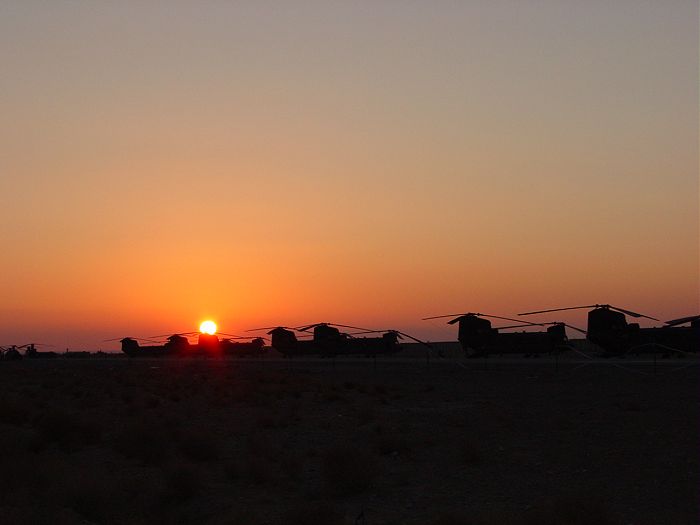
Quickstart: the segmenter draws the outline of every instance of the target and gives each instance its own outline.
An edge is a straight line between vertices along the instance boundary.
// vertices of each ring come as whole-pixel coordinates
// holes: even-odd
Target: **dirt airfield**
[[[30,524],[350,524],[377,525],[400,524],[698,524],[699,448],[698,396],[700,379],[696,358],[661,360],[582,361],[565,357],[557,364],[551,358],[471,360],[396,358],[331,360],[65,359],[0,362],[0,480],[0,524]]]

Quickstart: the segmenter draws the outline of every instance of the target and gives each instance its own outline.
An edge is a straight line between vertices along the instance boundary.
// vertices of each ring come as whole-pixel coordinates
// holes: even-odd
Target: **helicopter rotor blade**
[[[230,336],[225,338],[224,338],[220,341],[227,341],[231,342],[233,340],[248,340],[261,339],[266,341],[269,339],[261,336]]]
[[[443,318],[460,316],[467,315],[467,313],[454,313],[456,314],[451,314],[435,316],[423,318],[420,320],[427,320],[438,319]]]
[[[528,322],[522,320],[506,317],[480,313],[476,313],[472,315],[483,317],[493,318],[497,319],[506,320],[518,323],[526,323]],[[531,323],[534,324],[538,324],[536,323]]]
[[[567,323],[562,323],[564,326],[576,331],[577,331],[585,335],[587,335],[587,331]]]
[[[526,312],[522,313],[518,313],[519,316],[522,316],[536,314],[553,312],[560,311],[580,309],[591,308],[596,308],[602,305],[589,305],[585,306],[581,306],[561,308],[543,310]]]
[[[432,349],[433,347],[432,345],[426,342],[412,336],[404,332],[396,330],[392,330],[395,332],[423,345],[427,347]]]
[[[326,323],[332,326],[354,329],[359,330],[370,330],[366,328],[352,326],[348,325],[339,324],[335,323]]]
[[[151,336],[148,337],[152,339],[158,338],[165,337],[181,336],[188,337],[199,334],[201,332],[195,331],[191,331],[193,332],[183,332],[177,333],[173,332],[168,334],[163,334]]]
[[[692,315],[694,316],[690,316],[676,319],[665,322],[666,326],[675,326],[687,323],[687,322],[691,322],[697,319],[700,319],[700,315]]]
[[[631,311],[617,307],[612,306],[608,306],[610,309],[615,310],[635,318],[644,318],[652,320],[658,321],[660,320],[646,315]]]
[[[367,331],[371,329],[366,328],[347,325],[335,323],[325,322],[316,323],[309,325],[295,328],[296,330],[303,331],[307,331],[312,328],[323,325],[332,326],[357,330]]]
[[[454,324],[460,318],[464,316],[470,315],[478,317],[485,317],[497,319],[506,320],[519,323],[524,323],[525,321],[520,320],[506,317],[489,314],[472,312],[463,312],[465,313],[460,313],[448,315],[443,315],[424,318],[421,320],[427,320],[444,318],[449,317],[455,317],[452,321],[448,322],[448,324]]]
[[[359,332],[352,335],[366,334],[377,333],[385,333],[383,334],[391,333],[396,334],[399,339],[403,339],[405,337],[410,339],[416,342],[424,345],[430,348],[433,346],[426,342],[412,336],[404,332],[398,330],[392,329],[387,329],[383,330],[368,330],[364,332]]]
[[[550,323],[528,323],[524,324],[510,325],[507,326],[495,327],[492,329],[499,330],[503,330],[515,328],[525,328],[535,326],[544,326]]]
[[[104,340],[101,342],[108,342],[121,341],[124,339],[133,339],[133,340],[159,344],[162,342],[148,338],[142,338],[138,337],[126,336],[127,337],[122,337]]]

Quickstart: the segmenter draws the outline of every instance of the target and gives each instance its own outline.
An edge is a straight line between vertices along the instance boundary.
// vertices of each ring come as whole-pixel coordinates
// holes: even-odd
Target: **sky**
[[[234,333],[257,326],[290,325],[325,321],[379,328],[396,328],[432,340],[456,339],[455,327],[421,317],[470,311],[509,316],[519,311],[606,302],[666,320],[699,312],[698,69],[698,6],[696,1],[470,1],[120,2],[0,0],[0,243],[0,345],[38,341],[73,348],[117,348],[103,339],[193,330],[207,317],[217,321],[221,330]],[[584,310],[546,318],[586,325]]]

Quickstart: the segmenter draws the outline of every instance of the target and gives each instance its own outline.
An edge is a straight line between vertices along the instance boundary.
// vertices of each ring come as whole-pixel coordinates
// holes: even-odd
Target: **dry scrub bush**
[[[220,447],[213,437],[204,433],[198,433],[191,431],[182,436],[178,447],[180,452],[188,459],[199,462],[213,461],[219,459],[220,455]]]
[[[363,404],[359,409],[357,413],[358,424],[362,426],[366,425],[376,420],[376,412],[374,407],[370,404]]]
[[[348,402],[347,398],[338,394],[335,390],[331,389],[330,391],[325,391],[321,397],[322,401],[327,402]]]
[[[30,404],[14,396],[9,396],[4,399],[0,399],[0,424],[23,425],[28,419],[28,415],[31,409]]]
[[[615,521],[609,508],[595,495],[563,495],[558,497],[553,501],[545,502],[535,507],[523,515],[522,525],[612,525]]]
[[[471,513],[449,512],[440,515],[433,520],[429,522],[429,525],[520,525],[520,519],[515,518],[510,514],[497,511],[489,511],[485,512],[480,512],[476,514]],[[559,525],[567,525],[563,523]]]
[[[352,446],[340,446],[327,449],[322,458],[322,474],[326,490],[331,493],[340,496],[352,495],[364,492],[372,486],[376,478],[377,466],[375,458],[363,448]]]
[[[268,486],[277,484],[279,481],[277,468],[273,465],[271,461],[266,458],[253,456],[249,456],[246,460],[245,473],[247,481],[260,485],[266,485]]]
[[[18,450],[9,450],[0,462],[0,479],[7,481],[0,492],[0,506],[7,506],[30,505],[34,503],[34,493],[38,490],[44,490],[48,484],[45,473],[50,470],[48,465],[42,465],[40,459],[32,454]]]
[[[411,447],[406,437],[400,434],[391,434],[387,435],[381,435],[375,439],[375,448],[379,454],[386,456],[387,455],[405,455],[411,452]]]
[[[49,408],[35,418],[33,424],[42,443],[54,443],[66,450],[73,450],[96,444],[101,442],[103,430],[99,421],[87,417],[66,412],[60,409]]]
[[[375,385],[373,389],[375,394],[379,396],[383,396],[387,394],[387,387],[383,385]]]
[[[463,464],[469,466],[474,466],[479,465],[482,461],[482,454],[480,448],[472,440],[466,439],[460,442],[458,449],[460,455],[460,459]]]
[[[163,500],[167,502],[174,502],[187,501],[193,499],[201,493],[202,489],[202,483],[199,472],[190,466],[180,465],[171,469],[166,473],[165,480],[165,485],[163,495]]]
[[[34,504],[18,505],[0,506],[0,525],[18,525],[22,524],[41,525],[74,525],[85,522],[79,515],[70,509],[39,506],[39,507]]]
[[[236,461],[231,460],[224,462],[223,468],[224,474],[226,478],[230,481],[236,481],[242,477],[242,471],[240,465]]]
[[[276,523],[280,525],[341,525],[345,522],[342,515],[338,510],[326,503],[319,503],[299,502],[283,512]]]
[[[65,472],[62,480],[56,480],[55,484],[61,484],[54,489],[59,496],[62,503],[90,522],[95,523],[101,523],[115,514],[126,503],[125,496],[116,482],[109,474],[101,469],[99,472],[84,468],[79,471],[72,469]]]
[[[169,454],[172,443],[172,436],[167,435],[160,426],[143,422],[135,422],[128,425],[121,430],[116,437],[114,445],[116,450],[128,458],[137,460],[145,464],[152,465],[158,465],[162,463]]]
[[[301,479],[303,471],[303,461],[298,457],[290,453],[279,458],[279,464],[281,471],[287,478],[293,482],[297,482]]]

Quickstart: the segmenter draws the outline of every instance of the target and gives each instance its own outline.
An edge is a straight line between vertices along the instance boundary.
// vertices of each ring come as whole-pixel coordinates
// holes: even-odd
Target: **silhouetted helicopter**
[[[55,345],[51,345],[39,343],[29,343],[24,345],[18,346],[18,348],[26,348],[25,353],[25,357],[33,359],[37,359],[41,358],[45,359],[49,358],[55,358],[59,357],[59,353],[52,351],[38,351],[36,347],[38,346],[51,347]]]
[[[264,338],[258,337],[254,338],[238,336],[230,334],[218,333],[228,338],[220,339],[217,335],[197,332],[185,332],[168,335],[165,342],[154,345],[141,346],[138,341],[157,342],[153,340],[164,335],[154,336],[148,339],[143,339],[132,337],[121,338],[122,351],[129,357],[152,357],[175,356],[181,357],[208,356],[214,357],[233,356],[259,356],[264,353],[265,345]],[[198,334],[197,343],[191,344],[188,338]],[[234,341],[234,339],[242,339],[247,341]]]
[[[689,352],[696,352],[700,351],[700,315],[696,315],[676,319],[664,322],[666,326],[661,328],[665,340],[670,347]],[[689,324],[689,326],[681,326],[685,324]],[[649,329],[642,329],[643,332]]]
[[[640,328],[639,323],[628,323],[626,317],[643,318],[658,321],[656,318],[607,304],[596,304],[592,305],[550,309],[522,313],[518,315],[529,315],[576,309],[591,309],[588,314],[587,339],[604,350],[604,355],[618,355],[630,352],[640,352],[646,349],[664,347],[668,350],[679,350],[685,352],[697,352],[700,339],[698,335],[700,328],[700,316],[694,316],[677,319],[667,322],[665,327]],[[677,325],[691,323],[691,327],[681,327]]]
[[[315,341],[308,339],[302,339],[295,333],[299,328],[283,326],[278,326],[274,327],[265,327],[246,330],[248,332],[262,331],[266,329],[267,335],[271,335],[271,347],[283,354],[286,357],[291,357],[297,355],[306,355],[319,354],[319,348]]]
[[[458,340],[467,357],[483,357],[493,354],[510,354],[515,353],[531,356],[563,350],[567,348],[567,342],[566,327],[585,333],[582,329],[560,322],[548,323],[531,323],[516,319],[488,314],[470,312],[466,313],[442,315],[422,319],[428,320],[453,317],[447,324],[458,324]],[[498,332],[501,330],[550,325],[545,331],[531,332]],[[517,325],[493,328],[490,321],[484,317],[517,322]]]
[[[0,354],[2,354],[3,358],[7,360],[17,360],[23,357],[32,358],[54,358],[59,356],[56,352],[40,352],[35,348],[38,346],[54,346],[40,343],[28,343],[21,345],[12,345],[4,347],[0,347]],[[20,350],[24,349],[24,357],[20,351]]]
[[[0,347],[0,358],[5,361],[10,361],[21,360],[23,356],[19,351],[17,345],[11,345],[9,346]]]
[[[339,355],[362,355],[368,357],[396,353],[402,349],[399,339],[405,336],[423,344],[428,344],[398,330],[373,330],[365,328],[334,323],[323,322],[294,328],[284,326],[257,328],[248,331],[267,330],[271,338],[271,346],[286,357],[291,357],[301,355],[313,355],[325,357],[331,357]],[[377,337],[355,337],[359,334],[383,333]],[[313,328],[313,336],[311,340],[300,338]],[[338,327],[361,331],[356,333],[341,332]],[[300,332],[299,336],[294,332]]]

